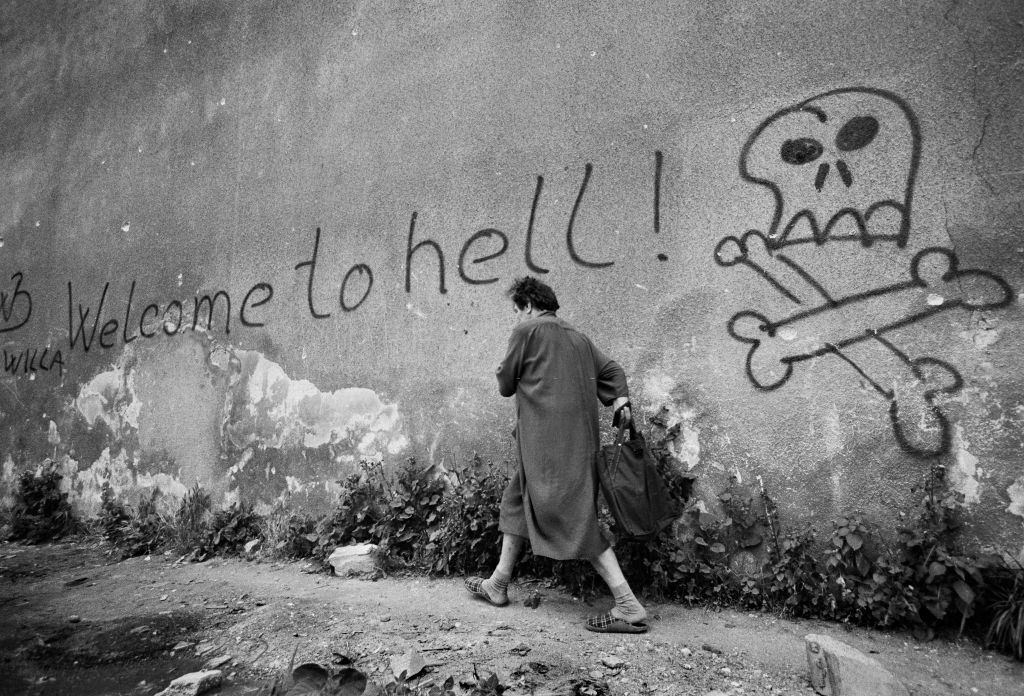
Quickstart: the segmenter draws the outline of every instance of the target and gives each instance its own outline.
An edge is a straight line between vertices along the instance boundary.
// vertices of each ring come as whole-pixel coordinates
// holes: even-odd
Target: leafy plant
[[[252,504],[242,502],[231,504],[228,508],[214,513],[205,539],[200,550],[207,555],[219,555],[226,556],[241,555],[250,541],[262,540],[264,528],[262,517],[254,511]]]
[[[98,521],[102,536],[104,540],[116,545],[120,542],[123,527],[130,519],[131,515],[122,502],[116,496],[108,481],[104,481],[101,491],[101,507]]]
[[[209,494],[202,490],[197,482],[193,487],[186,492],[176,513],[175,517],[174,538],[179,551],[183,553],[200,549],[210,532],[209,525],[211,514],[211,499]]]
[[[471,463],[461,471],[452,474],[455,492],[444,497],[441,509],[439,523],[429,531],[424,551],[432,560],[428,571],[440,575],[467,574],[483,571],[489,572],[498,563],[502,533],[498,529],[500,500],[508,479],[508,475],[491,465],[485,465],[475,456]]]
[[[888,567],[897,602],[890,604],[889,615],[896,614],[903,622],[915,624],[928,635],[934,626],[955,622],[958,617],[958,632],[963,633],[967,622],[976,611],[976,600],[984,585],[982,564],[975,558],[962,553],[956,540],[962,524],[963,495],[949,488],[945,475],[945,466],[932,465],[926,482],[921,514],[914,525],[900,530],[900,539],[897,557]]]
[[[765,589],[766,601],[769,607],[796,617],[827,616],[834,614],[835,604],[832,597],[826,591],[828,580],[821,567],[816,547],[817,541],[813,530],[807,529],[801,532],[787,532],[777,539]]]
[[[371,535],[379,541],[382,556],[388,559],[388,563],[409,565],[417,560],[430,567],[425,561],[426,547],[430,531],[440,527],[445,490],[445,483],[434,476],[434,467],[417,467],[415,459],[408,458],[395,477],[393,484],[387,486],[387,495],[383,513],[371,529]]]
[[[135,511],[128,510],[128,517],[121,525],[117,534],[118,540],[116,544],[125,558],[149,554],[163,547],[171,537],[173,530],[172,521],[159,512],[157,501],[161,494],[159,488],[154,488],[148,498],[143,495]]]
[[[380,463],[362,461],[361,471],[350,475],[342,481],[338,504],[331,514],[321,520],[317,525],[315,547],[313,553],[314,558],[324,561],[336,547],[354,543],[379,542],[377,523],[385,516],[386,482]]]
[[[984,641],[986,646],[996,648],[1014,656],[1017,660],[1024,661],[1024,569],[1018,561],[1016,568],[1004,567],[993,573],[990,581],[992,600],[986,610],[990,615]]]
[[[875,592],[873,572],[876,568],[875,560],[877,556],[872,543],[872,532],[859,514],[852,514],[834,520],[830,551],[826,555],[824,564],[837,610],[841,614],[859,622],[870,616],[872,607],[879,597]]]
[[[290,511],[279,504],[264,520],[264,535],[268,550],[271,554],[287,558],[305,558],[313,556],[320,538],[317,532],[318,521],[315,517]]]
[[[417,684],[400,678],[380,686],[373,684],[368,686],[364,694],[383,694],[389,696],[455,696],[454,678],[449,676],[442,685],[430,684]],[[471,694],[483,693],[474,689]]]
[[[68,500],[67,493],[60,490],[63,477],[51,460],[46,459],[38,472],[26,471],[19,476],[15,500],[12,510],[12,539],[36,543],[58,539],[77,530],[79,525]]]

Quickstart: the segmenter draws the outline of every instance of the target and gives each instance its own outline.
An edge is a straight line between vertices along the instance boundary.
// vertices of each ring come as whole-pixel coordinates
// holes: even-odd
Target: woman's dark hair
[[[557,311],[560,307],[554,292],[551,287],[533,277],[527,276],[515,280],[506,293],[518,308],[523,309],[528,302],[535,308],[541,311]]]

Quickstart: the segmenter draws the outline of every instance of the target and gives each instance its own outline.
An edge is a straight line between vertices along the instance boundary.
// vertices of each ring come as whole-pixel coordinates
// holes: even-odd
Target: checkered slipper
[[[628,622],[623,619],[614,616],[609,612],[605,612],[604,614],[588,618],[585,627],[590,631],[602,633],[646,633],[649,629],[648,624],[644,621],[633,623]]]
[[[483,599],[495,606],[505,606],[508,602],[507,596],[503,602],[495,602],[483,587],[484,578],[476,577],[469,577],[464,580],[465,587],[469,592],[475,596]]]

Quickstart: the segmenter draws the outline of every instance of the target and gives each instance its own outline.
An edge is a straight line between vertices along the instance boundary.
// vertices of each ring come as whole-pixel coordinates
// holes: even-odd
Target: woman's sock
[[[628,583],[623,583],[615,587],[610,588],[616,605],[611,609],[611,614],[630,623],[638,623],[646,620],[647,616],[646,610],[639,602],[629,587]]]
[[[498,603],[504,603],[508,600],[507,591],[508,585],[512,574],[500,572],[496,569],[488,579],[483,581],[481,585],[483,589],[487,592],[493,602]]]

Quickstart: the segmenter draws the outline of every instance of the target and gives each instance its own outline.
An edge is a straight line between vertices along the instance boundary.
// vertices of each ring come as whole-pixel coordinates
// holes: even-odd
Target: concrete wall
[[[104,481],[126,496],[153,486],[178,495],[198,481],[225,502],[239,498],[323,505],[336,481],[365,457],[462,465],[475,451],[497,461],[509,457],[513,402],[497,396],[493,375],[513,322],[504,289],[515,276],[536,273],[557,289],[566,316],[625,366],[641,414],[677,427],[673,450],[709,502],[730,476],[762,477],[789,521],[859,508],[888,525],[914,501],[930,461],[943,461],[973,510],[971,530],[980,542],[1024,553],[1022,349],[1024,90],[1024,8],[1018,2],[427,2],[25,1],[0,7],[0,202],[3,369],[0,456],[5,496],[18,473],[56,456],[81,509],[95,512]]]

